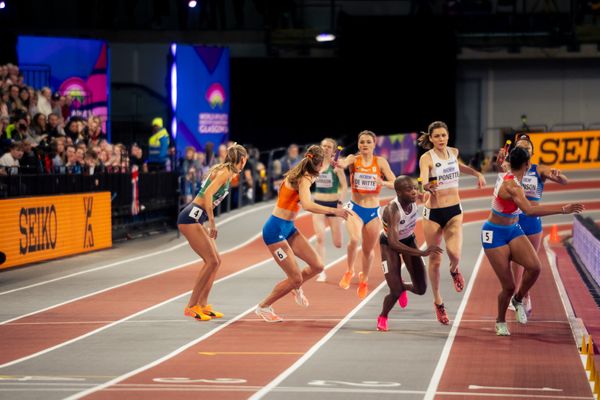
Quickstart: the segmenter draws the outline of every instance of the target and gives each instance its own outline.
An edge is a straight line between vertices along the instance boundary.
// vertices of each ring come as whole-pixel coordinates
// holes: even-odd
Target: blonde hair
[[[440,121],[433,121],[428,127],[427,132],[421,132],[421,136],[417,139],[419,146],[425,149],[429,149],[433,148],[433,144],[430,139],[430,135],[432,134],[434,130],[440,128],[444,128],[449,133],[448,126],[444,122]]]
[[[226,167],[230,172],[237,173],[241,171],[235,166],[240,162],[243,157],[248,157],[246,149],[241,145],[235,143],[227,148],[227,153],[224,162],[217,164],[210,168],[208,173],[210,177],[214,172],[220,171]]]
[[[285,175],[285,176],[290,184],[294,189],[298,189],[299,180],[307,173],[312,176],[318,176],[320,172],[319,170],[324,158],[324,153],[322,147],[315,145],[311,145],[308,149],[303,159],[289,171]]]

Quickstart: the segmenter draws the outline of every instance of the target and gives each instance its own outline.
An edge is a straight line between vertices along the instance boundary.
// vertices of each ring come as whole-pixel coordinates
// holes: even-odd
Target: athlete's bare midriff
[[[372,208],[379,207],[379,195],[374,193],[375,194],[364,194],[353,192],[351,197],[353,202],[358,205],[365,208]]]
[[[450,189],[438,190],[434,194],[430,195],[428,200],[425,205],[428,209],[435,209],[448,207],[453,206],[460,203],[459,188],[448,188]]]

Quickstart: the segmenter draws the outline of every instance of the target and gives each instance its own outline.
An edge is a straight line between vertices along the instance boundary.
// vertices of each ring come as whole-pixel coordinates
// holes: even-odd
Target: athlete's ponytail
[[[235,143],[227,148],[227,153],[224,162],[216,165],[210,168],[209,172],[209,176],[214,172],[218,171],[224,168],[228,168],[231,172],[236,173],[240,172],[237,167],[237,165],[241,160],[243,158],[248,156],[246,149],[241,145]]]
[[[321,166],[324,159],[324,153],[321,147],[316,145],[311,145],[308,149],[303,159],[286,174],[289,183],[294,189],[298,189],[298,185],[301,178],[307,173],[314,177],[319,175]]]

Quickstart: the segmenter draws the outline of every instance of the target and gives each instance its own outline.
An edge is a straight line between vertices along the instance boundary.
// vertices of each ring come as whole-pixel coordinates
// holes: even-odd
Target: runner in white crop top
[[[443,236],[446,244],[446,249],[450,262],[450,273],[452,277],[455,290],[459,292],[464,289],[464,279],[459,270],[459,265],[462,242],[462,211],[459,194],[458,181],[460,173],[465,173],[477,177],[479,188],[483,187],[486,183],[482,174],[463,164],[458,159],[458,149],[448,147],[449,134],[447,125],[439,120],[429,125],[428,131],[419,138],[419,143],[422,148],[431,149],[420,157],[420,177],[425,184],[424,188],[431,193],[425,204],[423,211],[423,223],[425,238],[428,245],[440,245]],[[445,324],[449,322],[439,287],[441,255],[434,253],[429,256],[429,264],[428,269],[434,300],[436,315],[440,323]]]

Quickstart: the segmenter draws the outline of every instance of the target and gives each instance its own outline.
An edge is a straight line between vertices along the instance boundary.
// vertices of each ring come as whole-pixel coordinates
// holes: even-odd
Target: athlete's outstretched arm
[[[547,179],[560,184],[564,185],[568,184],[568,178],[564,175],[562,173],[559,169],[553,168],[543,165],[538,165],[538,171],[543,181],[547,180]]]
[[[339,198],[342,203],[345,201],[347,193],[348,187],[347,179],[344,170],[340,168],[335,168],[334,171],[337,175],[340,183],[340,193],[339,191],[340,196]]]
[[[337,216],[342,218],[347,219],[350,212],[343,208],[336,208],[328,207],[317,204],[312,200],[310,191],[310,187],[312,183],[311,179],[307,176],[303,176],[300,180],[298,185],[299,197],[300,203],[303,209],[309,212],[320,214],[333,214]]]
[[[452,150],[456,152],[455,156],[457,157],[460,172],[463,173],[471,175],[477,178],[478,180],[478,188],[482,188],[486,186],[486,183],[484,175],[480,172],[468,166],[461,161],[458,157],[459,152],[458,149],[453,148]]]
[[[528,216],[543,216],[559,214],[581,213],[585,208],[582,204],[576,203],[572,203],[560,205],[542,205],[530,203],[526,198],[522,187],[513,181],[502,184],[508,194],[519,208]]]

